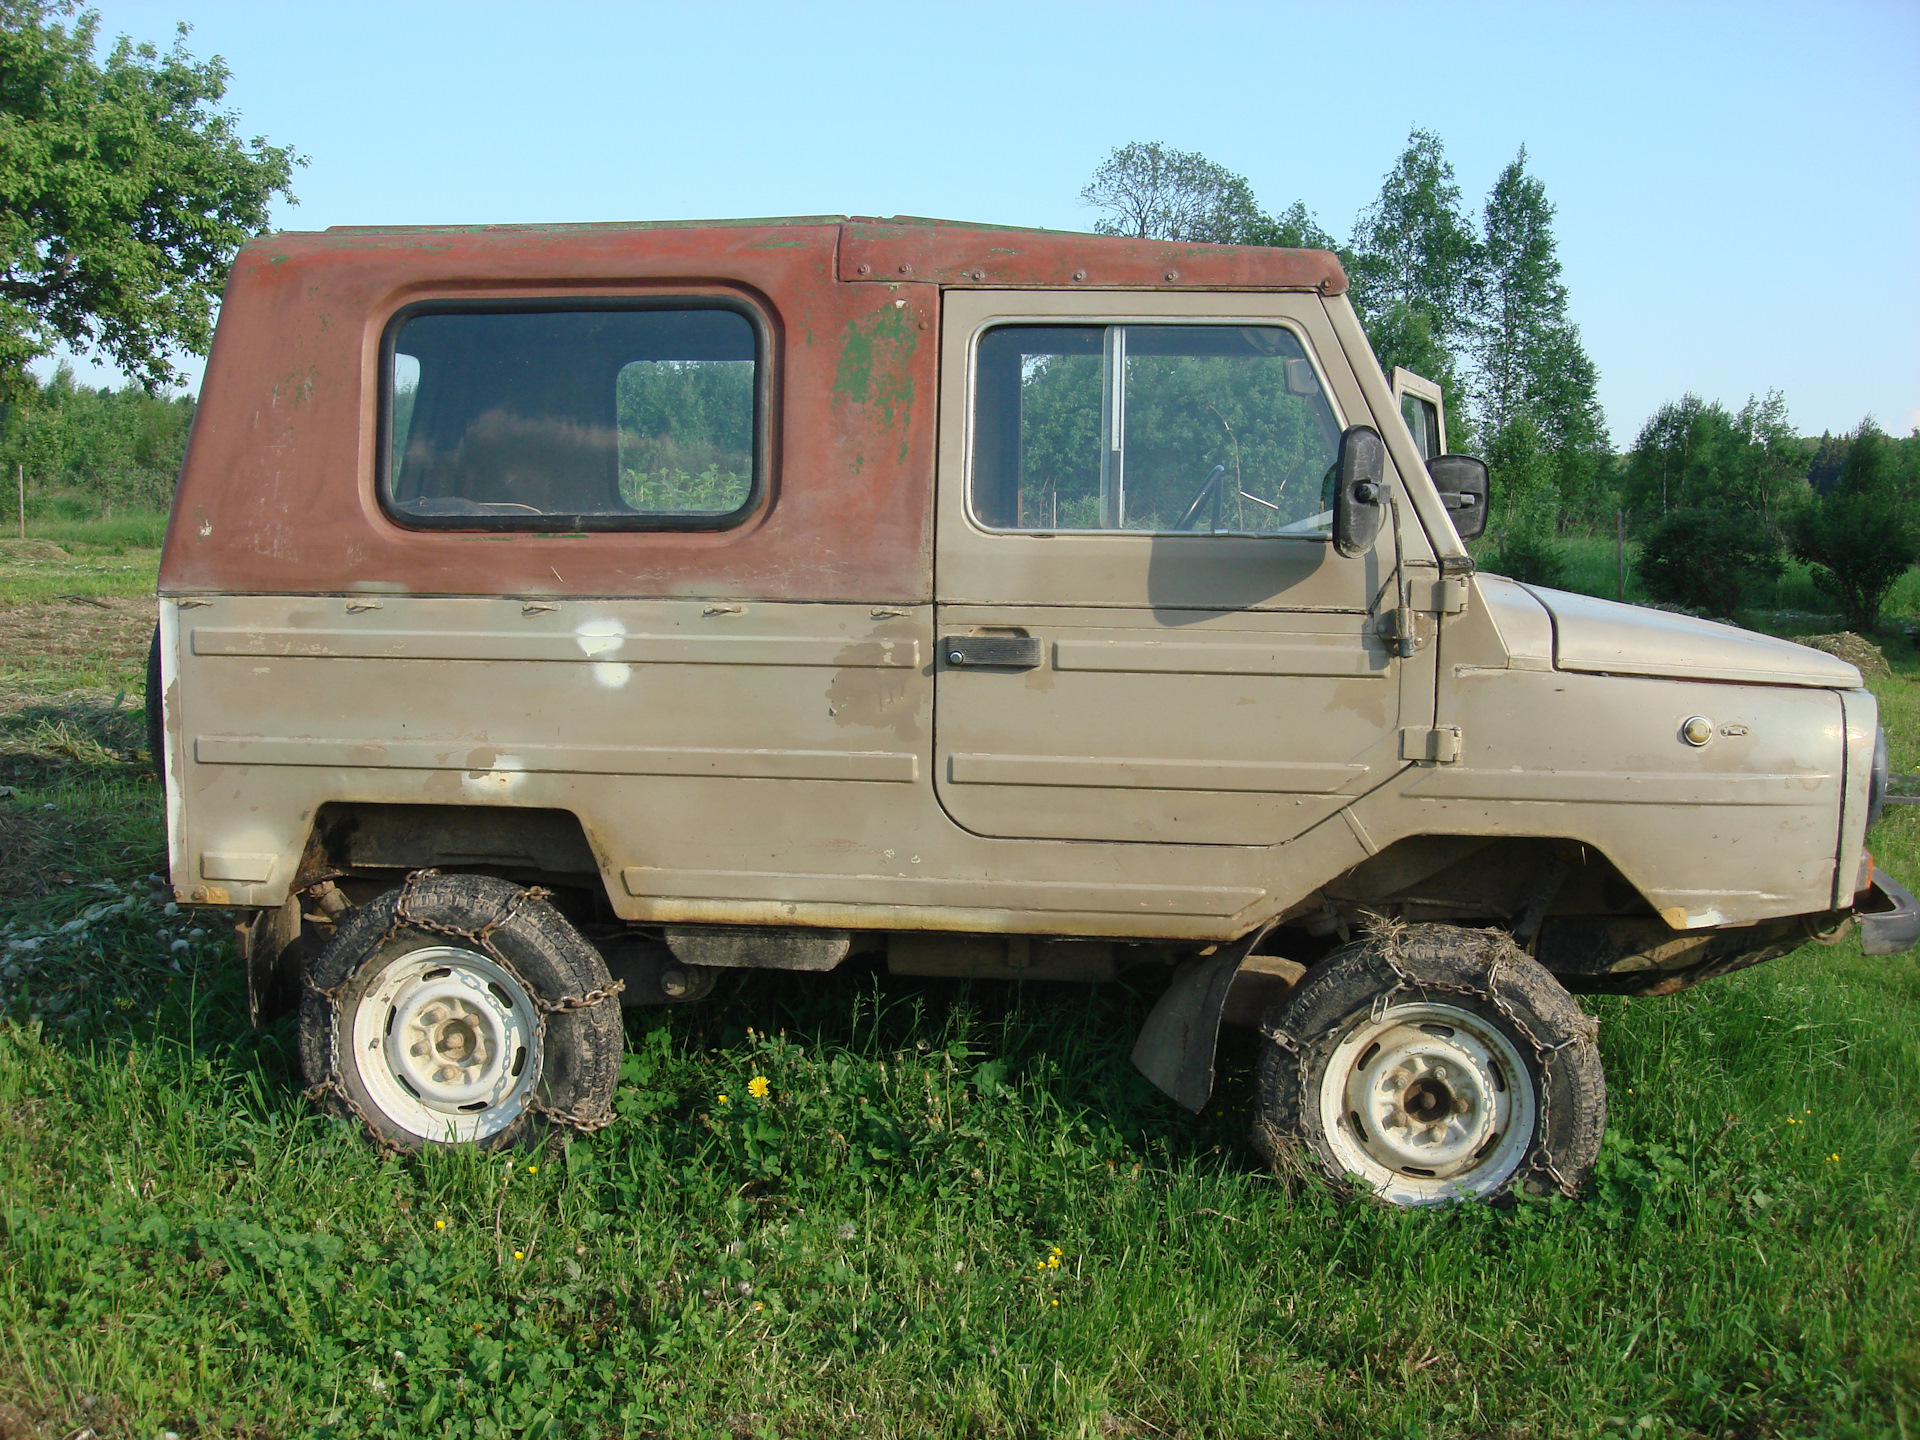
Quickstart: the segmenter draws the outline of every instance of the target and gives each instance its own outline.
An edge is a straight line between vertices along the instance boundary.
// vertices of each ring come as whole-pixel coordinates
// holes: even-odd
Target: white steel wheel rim
[[[1346,1173],[1359,1176],[1383,1201],[1417,1207],[1486,1196],[1511,1179],[1529,1148],[1539,1109],[1536,1083],[1517,1047],[1501,1029],[1471,1011],[1447,1004],[1412,1002],[1390,1006],[1362,1022],[1334,1049],[1320,1085],[1319,1106],[1323,1132],[1335,1158]]]
[[[453,946],[435,946],[412,951],[386,968],[353,1007],[346,1029],[366,1093],[383,1115],[401,1130],[428,1141],[466,1142],[488,1138],[509,1126],[525,1109],[541,1071],[539,1014],[522,984],[499,963],[475,951]]]

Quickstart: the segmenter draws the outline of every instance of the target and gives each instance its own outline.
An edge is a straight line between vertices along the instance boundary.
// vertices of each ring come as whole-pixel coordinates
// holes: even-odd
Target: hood
[[[1810,647],[1705,620],[1530,585],[1518,586],[1545,608],[1552,620],[1554,664],[1560,670],[1684,679],[1856,689],[1863,685],[1859,671],[1851,664]]]

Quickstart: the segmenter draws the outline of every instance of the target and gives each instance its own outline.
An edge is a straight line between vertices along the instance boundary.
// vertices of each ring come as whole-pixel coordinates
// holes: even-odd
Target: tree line
[[[17,478],[25,481],[28,516],[67,519],[110,518],[114,511],[163,511],[170,506],[196,404],[192,397],[152,395],[134,384],[118,390],[77,385],[71,367],[60,366],[48,380],[21,388],[0,432],[0,468],[11,491]]]
[[[1920,556],[1920,436],[1890,438],[1868,418],[1846,435],[1811,441],[1794,434],[1780,393],[1751,398],[1736,411],[1689,394],[1656,410],[1625,454],[1615,453],[1597,395],[1598,373],[1572,320],[1554,229],[1555,210],[1522,145],[1476,210],[1469,211],[1439,135],[1417,128],[1342,242],[1300,200],[1268,212],[1247,180],[1201,154],[1138,141],[1111,150],[1081,192],[1100,233],[1181,241],[1328,249],[1338,254],[1350,278],[1352,299],[1384,370],[1400,365],[1440,383],[1447,400],[1448,448],[1482,454],[1494,476],[1495,500],[1483,559],[1487,568],[1546,585],[1566,579],[1568,538],[1625,532],[1639,543],[1638,575],[1654,597],[1717,617],[1733,615],[1794,556],[1856,629],[1874,629],[1887,593]]]

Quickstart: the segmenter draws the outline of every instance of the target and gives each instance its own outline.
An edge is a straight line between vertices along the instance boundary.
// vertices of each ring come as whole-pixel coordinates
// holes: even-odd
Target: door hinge
[[[1410,596],[1415,609],[1425,612],[1449,615],[1463,613],[1467,606],[1468,584],[1466,578],[1444,577],[1432,580],[1413,580],[1409,582]]]
[[[1462,733],[1460,727],[1405,727],[1400,730],[1400,759],[1409,761],[1440,764],[1453,763],[1461,757]]]
[[[1415,612],[1403,606],[1381,613],[1377,626],[1378,631],[1389,643],[1390,653],[1403,658],[1410,657],[1417,653],[1422,644]]]

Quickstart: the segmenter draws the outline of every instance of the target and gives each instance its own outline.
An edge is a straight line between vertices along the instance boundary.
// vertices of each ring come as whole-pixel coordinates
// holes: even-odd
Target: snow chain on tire
[[[578,995],[546,1000],[492,942],[493,933],[514,919],[523,901],[544,899],[551,893],[538,885],[520,889],[499,913],[479,928],[470,930],[413,915],[410,907],[419,883],[440,873],[431,868],[410,872],[397,894],[392,918],[384,931],[330,988],[320,988],[306,974],[301,978],[305,989],[325,1000],[331,1009],[329,1070],[322,1080],[302,1093],[311,1103],[334,1097],[361,1123],[381,1153],[402,1154],[405,1148],[383,1132],[340,1081],[339,1044],[343,1021],[338,1000],[364,965],[407,929],[462,940],[483,952],[511,976],[536,1011],[537,1034],[544,1051],[547,1015],[587,1010],[617,998],[626,986],[620,979]],[[587,1134],[608,1127],[618,1117],[608,1103],[590,1113],[547,1106],[529,1090],[522,1105],[551,1122]]]
[[[1406,990],[1461,994],[1490,1004],[1532,1050],[1535,1062],[1544,1070],[1550,1056],[1579,1043],[1598,1043],[1599,1021],[1581,1010],[1568,1038],[1555,1045],[1545,1044],[1502,996],[1497,982],[1513,940],[1507,932],[1496,929],[1457,929],[1458,935],[1480,939],[1482,945],[1475,957],[1485,963],[1485,984],[1465,984],[1417,977],[1407,972],[1401,940],[1405,924],[1382,917],[1369,926],[1366,936],[1370,954],[1385,962],[1395,976],[1392,984],[1374,997],[1369,1017],[1377,1024],[1398,994]],[[1551,1180],[1559,1193],[1571,1199],[1577,1196],[1580,1182],[1567,1176],[1560,1160],[1550,1153],[1552,1086],[1538,1085],[1539,1116],[1536,1128],[1540,1138],[1533,1164]],[[1308,1045],[1286,1028],[1284,1009],[1278,1019],[1261,1025],[1262,1036],[1293,1057],[1301,1094],[1309,1094]]]

